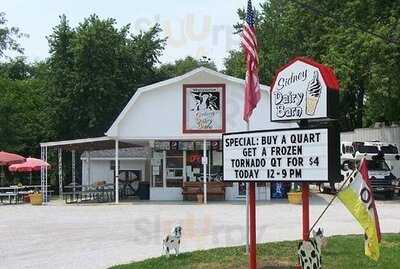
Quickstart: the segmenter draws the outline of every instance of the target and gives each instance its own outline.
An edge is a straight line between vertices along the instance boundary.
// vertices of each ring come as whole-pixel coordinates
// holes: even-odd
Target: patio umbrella
[[[9,171],[14,172],[29,172],[30,174],[30,186],[32,183],[32,172],[40,171],[41,169],[41,167],[47,167],[49,170],[50,166],[47,162],[46,162],[40,159],[32,158],[27,158],[25,162],[17,164],[10,165],[9,167]]]
[[[2,151],[0,151],[0,166],[6,166],[25,162],[25,158],[19,155]]]
[[[13,164],[21,163],[25,161],[25,158],[22,156],[15,154],[2,151],[0,151],[0,165],[2,169],[1,168],[0,179],[0,184],[2,187],[3,183],[3,178],[4,170],[3,166],[7,166]]]
[[[31,172],[40,171],[42,166],[45,167],[50,168],[50,165],[46,162],[40,159],[32,158],[28,157],[25,162],[20,163],[11,165],[9,167],[9,171],[14,172]]]

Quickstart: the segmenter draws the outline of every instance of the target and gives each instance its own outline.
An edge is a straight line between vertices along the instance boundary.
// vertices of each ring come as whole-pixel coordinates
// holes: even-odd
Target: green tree
[[[242,51],[237,50],[234,50],[230,51],[228,56],[224,60],[224,64],[225,70],[224,68],[223,72],[232,76],[240,78],[244,78],[246,73],[246,67],[245,58]]]
[[[399,106],[400,102],[399,79],[398,75],[400,64],[399,52],[400,28],[400,6],[397,1],[360,0],[344,1],[319,1],[315,0],[297,1],[287,1],[271,0],[262,4],[257,13],[256,27],[259,45],[260,67],[260,78],[262,83],[269,84],[272,80],[275,70],[295,56],[304,56],[313,58],[317,61],[333,67],[341,83],[340,102],[340,121],[343,131],[369,125],[376,121],[383,121],[392,122],[400,120]],[[243,76],[244,64],[241,51],[233,51],[225,61],[225,68],[227,73]],[[244,16],[244,10],[238,10],[239,17],[243,22]],[[239,31],[243,25],[239,23],[235,27]]]
[[[35,76],[35,72],[36,68],[32,65],[31,65],[26,62],[26,58],[24,56],[20,56],[13,59],[10,59],[10,61],[6,62],[0,64],[0,74],[1,74],[5,77],[12,80],[23,80],[31,78]]]
[[[1,59],[5,55],[5,51],[8,50],[16,51],[22,54],[23,50],[23,49],[17,41],[17,39],[21,37],[27,35],[20,32],[19,28],[15,27],[9,27],[5,24],[7,23],[6,15],[4,12],[0,12],[0,57]]]
[[[38,78],[34,78],[18,80],[12,80],[0,74],[0,138],[0,149],[19,153],[25,156],[38,156],[38,142],[47,140],[50,135],[50,129],[47,128],[49,120],[46,107],[45,88],[45,83],[43,79]],[[35,65],[30,68],[34,69]]]
[[[65,123],[70,122],[72,113],[72,97],[71,95],[74,88],[73,79],[74,81],[74,61],[72,49],[72,39],[74,34],[65,15],[61,15],[60,18],[60,23],[53,28],[53,33],[47,37],[49,45],[50,58],[48,60],[49,67],[48,70],[47,88],[48,92],[48,101],[50,110],[52,129],[57,130],[55,139],[67,139],[70,134],[71,126]]]
[[[138,87],[155,81],[156,65],[164,47],[166,40],[159,38],[160,28],[156,25],[147,31],[134,35],[129,33],[129,24],[118,29],[114,19],[100,19],[97,15],[92,15],[72,30],[65,16],[60,16],[60,24],[56,26],[48,39],[50,48],[49,69],[49,99],[58,139],[68,139],[103,135],[104,131],[108,128]]]
[[[159,67],[158,72],[158,79],[163,80],[184,74],[192,70],[202,66],[215,70],[217,70],[215,63],[211,59],[204,55],[201,59],[196,59],[190,56],[185,57],[187,58],[177,60],[173,63],[163,64]]]

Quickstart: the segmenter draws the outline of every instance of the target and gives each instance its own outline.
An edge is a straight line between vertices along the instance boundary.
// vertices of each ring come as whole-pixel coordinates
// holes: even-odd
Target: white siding
[[[121,140],[125,139],[156,138],[167,138],[176,137],[189,139],[194,136],[190,134],[182,134],[182,128],[183,102],[182,103],[183,84],[226,84],[226,132],[242,131],[246,129],[246,125],[243,119],[243,110],[244,90],[242,84],[233,82],[210,74],[205,72],[200,72],[191,77],[179,82],[154,89],[142,92],[138,97],[133,105],[118,125],[118,135]],[[265,129],[288,128],[298,125],[290,123],[270,123],[269,101],[269,92],[264,90],[260,101],[253,113],[250,124],[251,129]],[[215,134],[210,136],[215,138]],[[207,138],[206,134],[202,137]]]
[[[105,181],[108,183],[113,183],[114,175],[114,170],[111,170],[111,161],[115,161],[110,159],[111,160],[91,160],[91,164],[90,168],[91,170],[90,175],[90,179],[91,184],[92,184],[98,181]],[[120,170],[141,170],[142,180],[146,180],[145,167],[145,160],[120,160]],[[82,185],[88,185],[88,176],[87,161],[82,159]]]
[[[400,145],[400,127],[383,127],[381,128],[364,128],[356,129],[352,132],[345,132],[341,133],[341,141],[344,142],[360,141],[361,142],[376,140],[388,143],[392,143],[397,144],[398,148]],[[394,175],[398,178],[400,178],[400,161],[387,162],[394,167],[393,171],[392,171]]]
[[[400,127],[384,127],[382,128],[368,128],[356,129],[352,132],[345,132],[341,133],[341,141],[367,141],[378,140],[384,142],[390,143],[394,143],[400,146]]]

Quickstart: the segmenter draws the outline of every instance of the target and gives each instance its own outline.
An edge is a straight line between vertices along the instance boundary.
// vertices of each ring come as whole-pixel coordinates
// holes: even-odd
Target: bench
[[[183,200],[186,201],[197,201],[197,194],[199,194],[203,193],[203,191],[202,187],[203,183],[201,182],[183,182],[183,187],[182,185],[183,192],[182,190]]]
[[[183,200],[186,201],[197,201],[197,195],[199,194],[203,194],[204,192],[204,186],[202,181],[197,181],[199,182],[183,182],[182,190]],[[225,187],[224,183],[220,182],[207,182],[207,200],[212,201],[220,201],[225,200]]]
[[[225,186],[223,182],[207,182],[207,200],[214,201],[221,201],[225,200]]]

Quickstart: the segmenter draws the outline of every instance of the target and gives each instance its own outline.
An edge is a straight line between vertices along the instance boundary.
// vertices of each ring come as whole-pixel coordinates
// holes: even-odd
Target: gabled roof
[[[288,62],[288,63],[280,67],[276,72],[273,81],[271,85],[271,91],[274,87],[274,85],[279,74],[282,71],[291,65],[298,61],[300,61],[313,66],[319,69],[328,89],[338,91],[340,87],[339,82],[335,75],[333,70],[331,68],[317,62],[309,58],[303,57],[296,57],[292,59]]]
[[[134,104],[140,95],[145,92],[155,90],[161,87],[169,85],[180,82],[197,74],[203,72],[207,73],[211,75],[231,82],[240,84],[245,85],[245,80],[230,76],[213,70],[205,67],[200,67],[191,71],[180,76],[175,77],[167,80],[162,81],[149,85],[139,88],[119,115],[112,125],[105,134],[106,136],[110,136],[111,132],[119,123],[125,116]],[[269,92],[270,87],[265,85],[260,85],[261,90]]]

